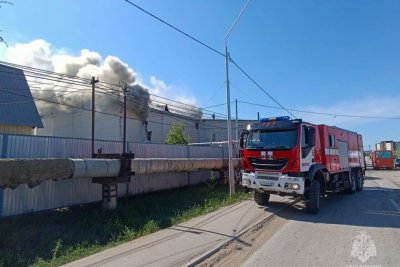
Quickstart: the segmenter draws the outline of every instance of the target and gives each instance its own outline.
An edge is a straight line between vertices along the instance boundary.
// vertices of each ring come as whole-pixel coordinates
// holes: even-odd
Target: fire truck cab
[[[328,192],[337,192],[343,190],[350,194],[363,189],[365,166],[363,155],[362,137],[357,133],[331,126],[310,124],[299,119],[290,120],[288,116],[272,118],[267,118],[251,124],[242,132],[240,141],[242,166],[241,171],[241,185],[254,190],[254,198],[257,203],[263,205],[267,203],[271,194],[299,196],[305,198],[307,210],[311,213],[318,213],[320,208],[320,196],[324,196]]]

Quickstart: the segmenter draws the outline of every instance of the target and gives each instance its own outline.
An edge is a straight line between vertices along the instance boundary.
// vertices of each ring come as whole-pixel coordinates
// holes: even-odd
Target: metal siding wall
[[[3,215],[3,206],[4,200],[3,202],[4,198],[4,189],[0,188],[0,219]]]
[[[206,181],[211,177],[212,171],[201,171],[197,172],[191,172],[189,175],[189,179],[188,184],[191,185],[196,185]],[[217,177],[218,179],[218,174],[214,174],[216,179]]]
[[[3,135],[0,134],[0,158],[2,158],[3,143]]]
[[[72,179],[74,180],[46,181],[34,188],[30,188],[26,185],[21,185],[15,189],[0,189],[0,217],[20,214],[92,202],[101,201],[101,185],[92,183],[90,179]],[[33,136],[8,135],[7,151],[0,151],[1,153],[7,152],[6,157],[11,158],[83,158],[91,156],[91,141],[87,139],[79,139]],[[130,183],[118,185],[118,196],[124,196],[197,184],[205,181],[211,176],[209,171],[189,173],[169,173],[133,176]],[[217,158],[222,156],[223,149],[207,147],[193,147],[174,145],[142,143],[128,143],[128,149],[135,153],[136,158],[185,158],[189,157],[198,158]],[[95,146],[103,149],[103,153],[122,153],[122,142],[114,141],[96,141]],[[3,135],[0,135],[0,147],[2,149]]]
[[[132,177],[132,181],[130,183],[130,194],[132,195],[149,192],[180,187],[188,185],[188,177],[186,173],[157,173],[159,174],[143,175],[137,175]]]
[[[216,147],[206,147],[194,146],[190,146],[188,147],[189,151],[189,158],[222,158],[223,154],[223,152],[222,148]]]
[[[84,139],[77,139],[59,138],[49,137],[27,136],[22,136],[10,135],[9,138],[7,154],[9,158],[51,158],[82,157],[91,157],[91,141]],[[95,141],[95,146],[102,149],[103,153],[122,153],[122,143],[117,141]]]
[[[16,189],[3,189],[3,207],[2,216],[6,216],[15,215],[38,211],[80,204],[93,202],[101,200],[101,185],[91,183],[91,179],[73,179],[75,180],[52,181],[46,181],[34,188],[29,188],[26,184],[18,186]]]
[[[156,144],[144,143],[146,144],[138,143],[128,143],[128,151],[134,152],[136,158],[187,158],[187,147],[185,146],[176,145]]]

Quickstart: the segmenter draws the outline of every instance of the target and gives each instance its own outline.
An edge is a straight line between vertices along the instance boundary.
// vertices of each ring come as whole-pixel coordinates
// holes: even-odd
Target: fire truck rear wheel
[[[320,207],[320,188],[321,186],[319,181],[315,180],[316,181],[313,181],[308,195],[308,199],[306,202],[306,208],[308,213],[315,214],[319,213]]]
[[[270,194],[258,192],[259,191],[254,191],[254,198],[255,202],[259,205],[264,205],[268,203],[270,196]]]
[[[357,188],[357,177],[354,171],[352,171],[351,174],[350,183],[350,187],[349,187],[345,189],[345,193],[350,194],[352,194],[356,192]]]
[[[361,191],[363,190],[364,178],[361,172],[362,171],[357,171],[356,185],[356,189],[357,191]]]

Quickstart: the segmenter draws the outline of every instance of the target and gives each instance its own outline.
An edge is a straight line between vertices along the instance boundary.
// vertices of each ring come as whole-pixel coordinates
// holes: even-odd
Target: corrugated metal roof
[[[9,125],[32,126],[40,128],[44,128],[33,98],[29,86],[22,70],[6,66],[0,64],[0,124]]]

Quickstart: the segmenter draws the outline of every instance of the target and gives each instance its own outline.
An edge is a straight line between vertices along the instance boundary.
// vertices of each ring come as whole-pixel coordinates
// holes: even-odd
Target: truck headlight
[[[285,186],[285,188],[294,190],[298,190],[300,189],[300,185],[296,183],[286,183]]]
[[[242,179],[242,185],[250,185],[251,184],[250,179]]]

